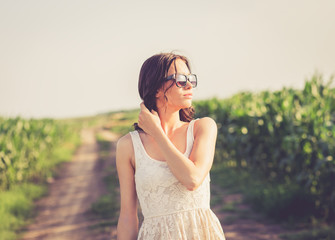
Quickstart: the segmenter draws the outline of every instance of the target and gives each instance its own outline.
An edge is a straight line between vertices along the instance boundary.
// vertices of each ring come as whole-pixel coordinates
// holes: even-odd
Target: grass
[[[325,227],[316,228],[309,230],[304,230],[296,233],[282,234],[280,236],[282,239],[287,240],[331,240],[335,239],[335,226],[323,226]]]
[[[235,221],[239,219],[239,216],[237,215],[232,215],[230,216],[226,216],[224,220],[224,224],[226,225],[230,225],[234,223]]]
[[[231,212],[233,213],[238,211],[237,206],[236,207],[237,203],[235,202],[228,202],[230,203],[225,203],[221,210],[227,212]]]
[[[107,220],[113,224],[110,225],[116,225],[118,216],[119,204],[118,199],[116,198],[114,194],[109,194],[101,197],[94,203],[92,204],[92,208],[91,208],[93,212],[102,218]]]
[[[308,195],[301,187],[293,184],[285,184],[265,182],[258,176],[256,171],[250,172],[246,170],[238,170],[235,168],[227,167],[223,164],[219,165],[218,164],[213,167],[212,173],[214,181],[219,184],[222,188],[233,190],[237,192],[242,193],[244,197],[244,201],[251,205],[255,210],[279,222],[284,222],[291,221],[291,225],[295,222],[309,222],[308,216],[312,214],[308,211],[313,208],[312,204],[314,203],[312,197]]]
[[[34,205],[34,201],[47,193],[47,179],[52,178],[54,175],[58,165],[62,162],[71,160],[72,157],[76,149],[80,143],[80,136],[74,131],[73,135],[69,136],[65,141],[65,142],[59,145],[52,150],[50,156],[40,159],[39,163],[31,174],[31,182],[26,182],[12,186],[9,190],[0,192],[0,240],[12,240],[17,239],[20,234],[22,228],[30,222],[33,215]]]
[[[216,163],[212,166],[211,173],[211,178],[212,176],[214,182],[224,189],[229,191],[229,193],[235,193],[242,192],[244,188],[246,183],[249,182],[250,178],[250,174],[247,172],[243,171],[237,172],[235,169],[226,167],[224,164]]]
[[[47,179],[53,178],[56,173],[57,166],[61,163],[69,161],[72,157],[75,151],[80,144],[80,138],[78,134],[73,134],[65,141],[67,142],[62,143],[54,148],[49,156],[39,159],[38,163],[37,163],[35,168],[30,175],[31,175],[31,180],[39,184]]]
[[[118,125],[111,127],[110,130],[115,133],[117,133],[121,135],[124,135],[133,130],[133,127],[128,125],[121,125],[117,126]]]
[[[110,127],[109,129],[113,132],[122,135],[124,135],[131,131],[135,130],[134,129],[133,124],[138,121],[137,120],[139,112],[138,110],[131,110],[133,111],[121,112],[119,113],[114,115],[111,121]]]
[[[211,196],[210,201],[210,205],[213,206],[220,204],[222,200],[220,196],[215,194],[214,192],[213,194],[213,190]]]
[[[102,220],[90,228],[95,229],[93,230],[100,232],[110,232],[110,227],[117,224],[118,217],[119,213],[119,204],[118,181],[116,169],[113,165],[110,167],[105,169],[106,177],[104,177],[104,181],[108,190],[108,193],[100,197],[97,201],[92,204],[91,209],[92,213],[96,216]],[[96,137],[99,147],[99,161],[110,161],[110,153],[113,149],[111,148],[113,147],[112,142],[105,140],[102,136],[98,135]]]
[[[33,203],[34,200],[42,196],[47,192],[45,186],[40,186],[30,183],[27,183],[13,187],[9,190],[0,193],[0,239],[5,240],[16,239],[17,235],[17,231],[25,224],[27,218],[32,217]]]
[[[245,171],[227,167],[223,164],[216,163],[211,170],[211,176],[214,182],[227,191],[233,193],[241,193],[244,197],[243,202],[252,206],[254,210],[262,214],[257,217],[257,220],[270,222],[279,223],[285,228],[295,232],[282,234],[279,236],[285,240],[330,240],[335,239],[335,226],[331,226],[321,221],[311,221],[302,214],[308,211],[308,207],[309,201],[304,201],[311,198],[305,195],[302,189],[297,186],[284,186],[280,184],[270,183],[265,183],[259,178],[255,172],[251,173]],[[225,218],[225,224],[232,224],[238,218],[248,218],[252,216],[248,211],[238,210],[235,203],[226,203],[221,210],[234,214]]]

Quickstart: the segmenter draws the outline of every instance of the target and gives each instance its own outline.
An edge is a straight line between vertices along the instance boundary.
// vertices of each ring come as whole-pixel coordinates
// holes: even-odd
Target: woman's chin
[[[190,101],[185,101],[185,102],[182,107],[183,108],[188,108],[192,106],[192,100],[188,100]]]
[[[171,104],[170,107],[179,109],[183,109],[190,108],[192,105],[192,100],[190,99],[191,100],[186,100],[185,102],[185,100],[178,103]]]

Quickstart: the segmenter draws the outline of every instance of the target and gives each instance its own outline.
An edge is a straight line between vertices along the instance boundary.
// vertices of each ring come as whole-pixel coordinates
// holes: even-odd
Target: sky
[[[250,91],[257,92],[265,90],[276,91],[284,87],[302,88],[306,79],[310,79],[315,72],[322,73],[326,82],[335,72],[335,0],[283,0],[279,1],[267,0],[222,0],[218,1],[182,0],[161,1],[157,0],[126,1],[106,0],[0,0],[0,116],[6,117],[43,118],[62,118],[88,116],[105,112],[138,108],[141,101],[138,92],[138,77],[141,66],[146,59],[157,53],[175,51],[186,56],[190,59],[192,70],[198,77],[198,86],[194,91],[194,100],[207,99],[214,97],[227,98],[241,91]]]

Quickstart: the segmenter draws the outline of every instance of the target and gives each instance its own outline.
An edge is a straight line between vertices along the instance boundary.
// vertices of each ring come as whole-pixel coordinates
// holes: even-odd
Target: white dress
[[[153,159],[147,154],[137,131],[130,132],[133,144],[135,155],[135,175],[136,191],[142,211],[144,219],[138,234],[138,239],[142,240],[181,240],[179,239],[188,240],[192,239],[203,240],[225,240],[224,234],[220,223],[217,217],[210,208],[210,176],[208,174],[202,184],[194,191],[189,191],[185,186],[180,183],[170,170],[166,162]],[[184,156],[189,157],[194,141],[193,131],[194,119],[189,124],[187,131],[187,147]]]

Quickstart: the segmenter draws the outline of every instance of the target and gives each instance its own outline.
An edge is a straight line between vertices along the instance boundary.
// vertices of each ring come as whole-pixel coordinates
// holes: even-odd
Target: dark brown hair
[[[149,111],[153,110],[157,111],[156,100],[156,95],[159,89],[161,89],[165,81],[164,79],[167,77],[168,71],[172,63],[174,64],[176,70],[175,60],[180,59],[184,61],[190,71],[191,71],[189,61],[185,56],[180,55],[172,53],[161,53],[152,56],[145,61],[142,66],[140,72],[139,77],[138,88],[139,94],[145,105]],[[194,109],[191,105],[191,107],[182,109],[179,111],[180,119],[185,122],[190,122],[193,118],[194,113]],[[138,125],[137,123],[134,123],[135,130],[143,131]],[[167,101],[167,97],[165,95],[166,91],[173,86],[173,82],[164,92],[164,96]]]

